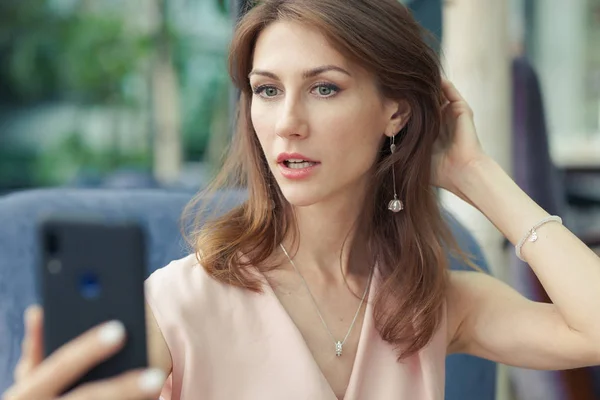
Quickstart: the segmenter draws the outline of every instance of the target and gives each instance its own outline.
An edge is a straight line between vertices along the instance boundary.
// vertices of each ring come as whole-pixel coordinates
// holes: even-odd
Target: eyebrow
[[[336,71],[351,76],[349,72],[342,68],[334,65],[327,65],[315,68],[305,71],[302,75],[304,79],[309,79],[329,71]],[[249,78],[253,75],[260,75],[268,77],[273,79],[280,80],[278,76],[271,72],[263,70],[254,70],[249,73],[248,78]]]

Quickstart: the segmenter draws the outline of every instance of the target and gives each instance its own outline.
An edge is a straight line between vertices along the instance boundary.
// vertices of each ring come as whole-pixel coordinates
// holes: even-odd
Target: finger
[[[93,367],[114,354],[122,347],[125,335],[125,329],[120,322],[113,321],[94,328],[90,330],[58,349],[36,368],[22,385],[18,385],[12,390],[20,396],[15,398],[33,399],[54,397],[62,392]]]
[[[27,312],[27,328],[29,332],[29,343],[28,356],[32,364],[36,366],[42,362],[44,357],[43,340],[43,312],[42,308],[36,305],[29,308]]]
[[[43,312],[40,306],[35,305],[27,308],[24,319],[25,325],[25,336],[22,342],[21,351],[21,356],[15,370],[15,381],[19,381],[29,374],[33,368],[40,364],[43,359]]]
[[[465,100],[457,89],[452,82],[446,79],[442,79],[442,86],[443,92],[448,101],[452,102],[465,101]]]
[[[151,369],[144,371],[134,371],[123,374],[116,378],[94,382],[79,387],[59,399],[61,400],[102,400],[111,399],[128,400],[157,399],[164,384],[166,379],[165,373],[158,369]]]

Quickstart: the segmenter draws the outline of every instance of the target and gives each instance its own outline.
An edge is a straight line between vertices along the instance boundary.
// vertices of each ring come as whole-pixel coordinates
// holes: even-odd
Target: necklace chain
[[[317,303],[305,279],[286,250],[282,243],[280,247],[295,270],[300,277],[314,305],[318,315],[322,323],[335,345],[336,355],[338,357],[342,355],[343,346],[350,334],[354,326],[363,304],[370,286],[373,270],[370,272],[368,281],[363,294],[361,301],[348,330],[342,341],[336,340],[328,327],[320,311]]]

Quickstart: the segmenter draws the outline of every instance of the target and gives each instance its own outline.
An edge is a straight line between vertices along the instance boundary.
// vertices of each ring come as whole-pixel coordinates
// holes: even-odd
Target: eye
[[[263,85],[253,89],[254,94],[258,95],[264,98],[272,98],[278,95],[280,91],[276,87],[268,85]]]
[[[341,90],[335,85],[326,83],[322,83],[313,87],[313,88],[310,93],[314,93],[321,97],[328,98],[326,97],[331,97],[338,93]]]

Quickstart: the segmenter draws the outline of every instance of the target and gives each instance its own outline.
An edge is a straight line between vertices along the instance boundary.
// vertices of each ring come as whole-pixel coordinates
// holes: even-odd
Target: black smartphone
[[[143,230],[136,222],[110,222],[94,219],[71,216],[57,216],[39,221],[39,236],[41,251],[38,273],[44,317],[44,347],[46,356],[92,327],[111,320],[120,320],[125,326],[128,335],[124,348],[116,355],[94,368],[71,387],[67,391],[83,383],[111,377],[132,369],[147,367],[146,327],[144,289],[146,249]]]

